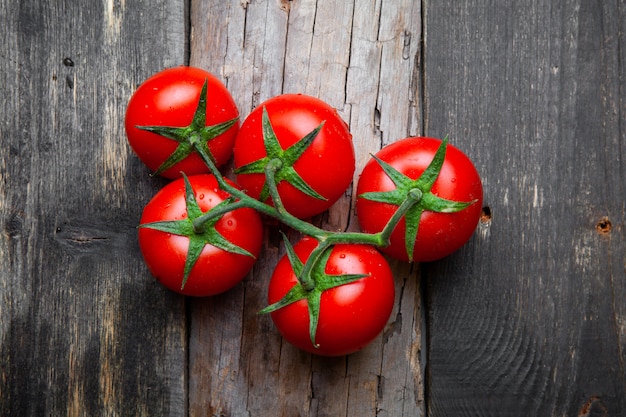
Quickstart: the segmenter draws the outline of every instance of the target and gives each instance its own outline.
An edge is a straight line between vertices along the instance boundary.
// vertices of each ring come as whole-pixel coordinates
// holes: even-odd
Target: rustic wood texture
[[[427,405],[430,416],[626,416],[626,243],[625,234],[626,134],[626,1],[528,1],[511,2],[474,1],[458,2],[427,1],[425,32],[425,73],[426,133],[440,136],[449,133],[451,138],[474,159],[484,179],[486,205],[490,208],[491,220],[481,224],[472,243],[448,259],[428,267],[428,329],[429,339]]]
[[[625,228],[626,0],[415,1],[409,0],[161,0],[148,2],[0,0],[0,277],[0,416],[218,416],[231,417],[318,416],[626,416],[626,257]],[[333,360],[305,354],[283,342],[268,317],[256,314],[266,303],[266,286],[273,267],[284,251],[276,225],[267,228],[262,258],[242,284],[222,296],[191,300],[166,291],[152,279],[142,261],[135,234],[142,207],[166,181],[148,176],[148,170],[132,155],[124,137],[123,120],[126,103],[137,85],[158,69],[185,63],[207,68],[226,83],[244,116],[266,99],[283,92],[312,94],[332,104],[351,126],[357,155],[355,182],[370,153],[402,137],[423,134],[449,138],[474,160],[484,179],[486,213],[470,243],[445,260],[421,266],[391,262],[398,282],[395,309],[383,334],[362,352]],[[332,230],[358,230],[351,189],[342,200],[313,222]]]
[[[419,65],[421,28],[420,2],[406,1],[389,2],[260,0],[243,2],[193,1],[191,8],[191,64],[207,68],[224,80],[237,102],[243,118],[263,100],[282,93],[301,93],[316,96],[334,106],[351,127],[357,155],[356,180],[370,153],[399,138],[420,133]],[[345,358],[325,359],[306,354],[283,342],[268,317],[256,313],[267,304],[266,288],[274,266],[284,251],[277,227],[267,228],[265,249],[254,270],[243,284],[227,294],[207,300],[193,300],[191,306],[189,403],[191,416],[218,415],[231,416],[424,416],[420,360],[421,346],[421,304],[417,269],[398,263],[394,264],[397,281],[396,308],[383,334],[363,351]],[[326,214],[313,220],[329,230],[354,230],[358,228],[352,209],[352,190]]]
[[[0,87],[1,91],[0,214],[0,411],[1,416],[186,416],[186,334],[185,300],[161,288],[147,273],[137,246],[136,229],[143,205],[160,186],[131,153],[124,136],[123,122],[126,103],[135,86],[160,68],[185,62],[185,23],[183,2],[152,2],[150,7],[137,2],[4,0],[0,3]]]

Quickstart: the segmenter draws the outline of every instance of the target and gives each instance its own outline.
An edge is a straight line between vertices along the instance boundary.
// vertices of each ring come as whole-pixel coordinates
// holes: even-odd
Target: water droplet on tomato
[[[205,199],[204,198],[204,194],[201,194],[197,197],[201,200]]]
[[[456,182],[456,178],[451,178],[451,180],[449,180],[453,183]]]
[[[344,259],[346,256],[346,255],[342,253],[341,255],[340,253],[340,258]]]
[[[233,220],[228,220],[227,223],[228,226],[231,227],[235,224],[234,223]]]

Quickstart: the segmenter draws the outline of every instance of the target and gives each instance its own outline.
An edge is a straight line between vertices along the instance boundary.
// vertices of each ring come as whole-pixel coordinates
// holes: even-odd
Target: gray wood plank
[[[551,1],[477,2],[427,2],[425,33],[425,76],[426,134],[440,136],[449,133],[452,141],[469,154],[484,177],[485,194],[491,217],[483,221],[470,244],[451,258],[428,266],[428,331],[429,337],[427,403],[429,416],[621,416],[626,414],[626,278],[625,199],[626,172],[624,168],[626,67],[625,62],[626,2]]]
[[[175,1],[152,2],[149,7],[140,2],[0,0],[0,123],[2,146],[0,150],[0,398],[0,416],[42,416],[153,415],[184,416],[186,412],[186,320],[184,300],[163,289],[150,276],[141,259],[136,240],[136,229],[143,205],[162,184],[148,177],[148,172],[130,152],[123,128],[125,105],[135,87],[148,76],[165,66],[183,64],[185,49],[184,3]]]

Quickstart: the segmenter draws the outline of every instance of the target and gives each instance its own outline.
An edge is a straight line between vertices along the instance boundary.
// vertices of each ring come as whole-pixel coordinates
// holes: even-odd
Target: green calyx
[[[183,174],[185,185],[185,192],[187,216],[181,220],[162,221],[142,224],[138,227],[152,229],[189,238],[189,244],[181,286],[183,290],[194,265],[199,258],[202,251],[207,244],[232,253],[254,257],[251,253],[229,241],[216,230],[216,225],[225,212],[232,211],[232,206],[238,205],[234,198],[228,198],[205,213],[199,207],[193,190],[187,176]],[[211,215],[213,211],[222,213],[218,216]]]
[[[393,190],[382,192],[371,192],[363,193],[359,197],[367,200],[400,206],[409,199],[416,202],[408,209],[404,215],[406,225],[405,230],[405,247],[409,260],[412,261],[421,216],[424,211],[443,213],[451,213],[458,212],[473,204],[476,200],[468,202],[461,202],[444,199],[433,194],[431,190],[440,172],[444,162],[448,140],[446,136],[442,142],[429,165],[419,178],[414,180],[400,172],[387,163],[373,155],[373,157],[396,186]]]
[[[288,148],[283,150],[277,138],[269,118],[266,108],[264,106],[262,118],[263,136],[266,156],[258,160],[240,167],[235,170],[235,174],[240,174],[265,173],[266,166],[271,163],[276,164],[274,180],[276,184],[284,180],[303,193],[311,197],[322,200],[327,200],[312,188],[308,183],[306,183],[293,167],[295,163],[311,144],[317,136],[324,124],[323,122],[313,130]],[[271,194],[266,181],[261,191],[259,198],[260,201],[266,201]]]
[[[310,254],[306,264],[299,259],[287,238],[283,234],[288,258],[295,275],[298,279],[298,283],[280,300],[262,309],[258,314],[267,314],[287,306],[300,300],[306,300],[309,314],[309,329],[310,339],[314,347],[318,347],[315,338],[319,320],[321,296],[324,291],[350,283],[369,276],[365,274],[352,274],[330,275],[325,272],[326,266],[334,246],[321,244]]]
[[[206,126],[207,81],[206,79],[201,90],[200,97],[191,124],[185,127],[151,126],[135,126],[139,129],[154,133],[178,142],[178,145],[174,151],[157,169],[152,175],[158,175],[180,162],[192,153],[198,148],[202,149],[212,158],[208,145],[210,141],[228,130],[238,121],[238,117],[216,125]]]

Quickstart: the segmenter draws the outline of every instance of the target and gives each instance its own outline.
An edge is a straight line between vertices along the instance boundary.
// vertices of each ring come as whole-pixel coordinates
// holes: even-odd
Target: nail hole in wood
[[[492,214],[491,210],[489,206],[482,207],[480,219],[481,223],[489,223],[491,220]]]
[[[606,235],[610,233],[612,229],[612,224],[609,219],[605,216],[597,223],[596,227],[596,231],[601,234]]]

